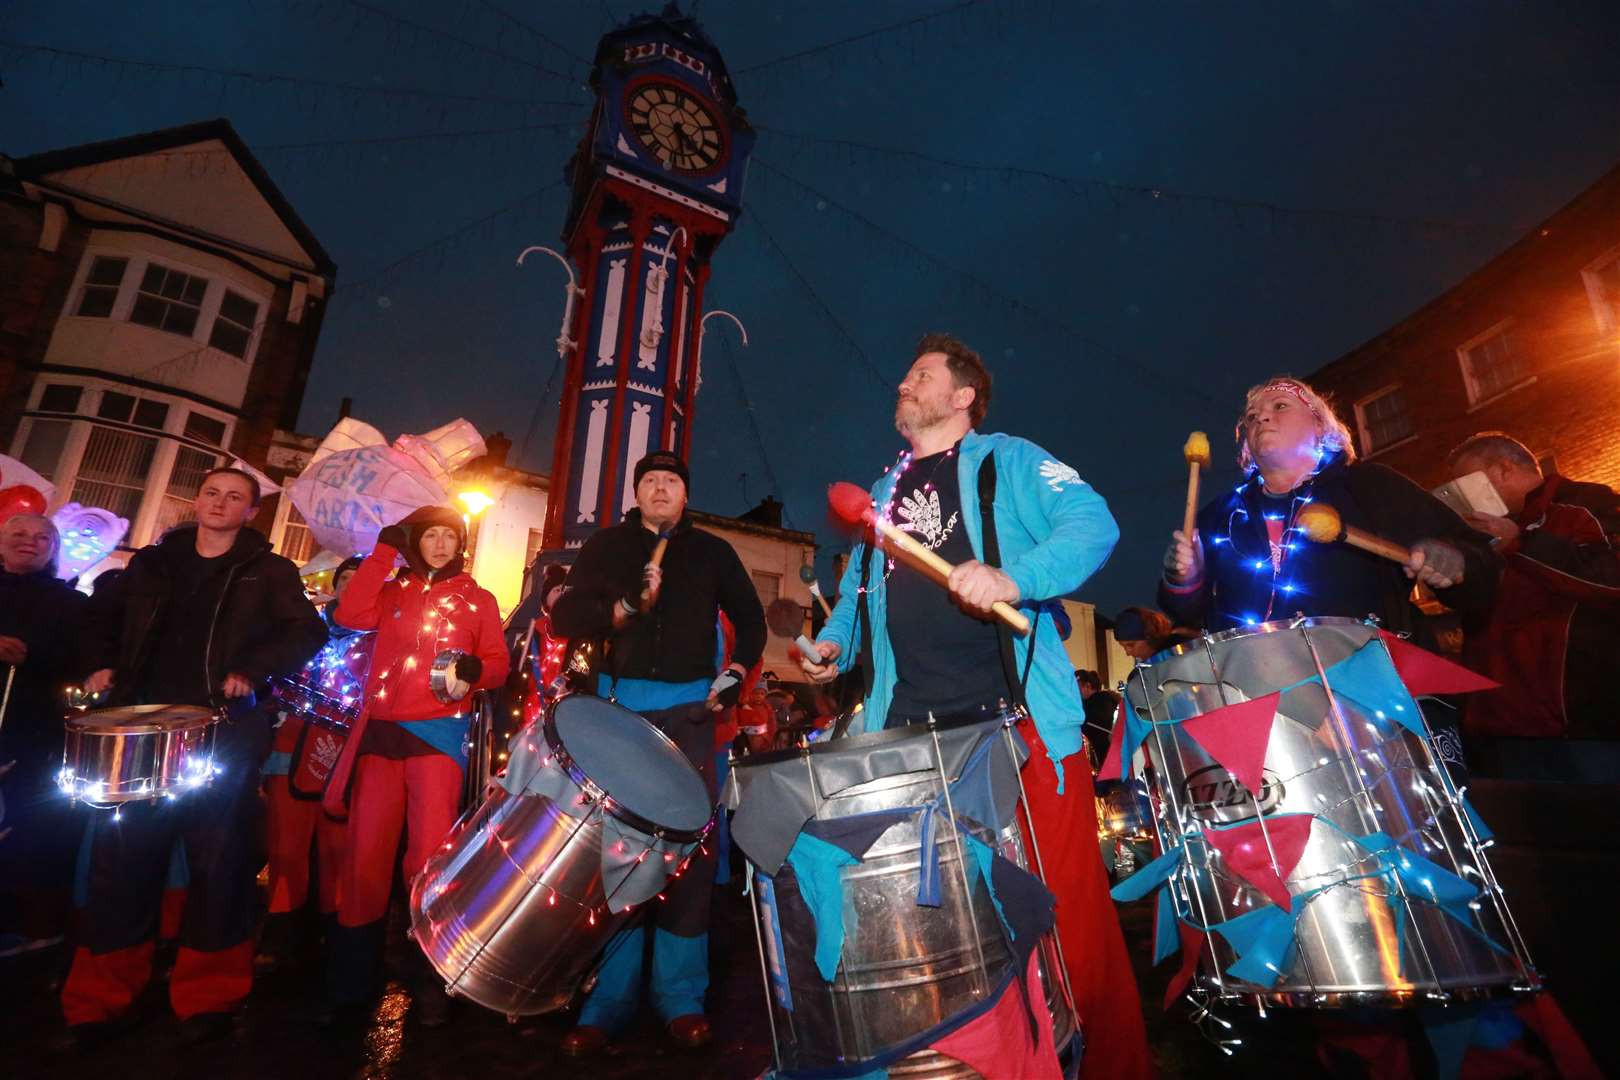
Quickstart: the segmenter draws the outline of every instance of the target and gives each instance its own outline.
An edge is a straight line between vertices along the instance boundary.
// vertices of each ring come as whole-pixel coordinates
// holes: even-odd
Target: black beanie
[[[667,450],[655,450],[642,457],[634,468],[634,481],[637,486],[646,473],[655,470],[667,471],[679,476],[685,486],[690,489],[689,473],[686,465],[679,455]]]

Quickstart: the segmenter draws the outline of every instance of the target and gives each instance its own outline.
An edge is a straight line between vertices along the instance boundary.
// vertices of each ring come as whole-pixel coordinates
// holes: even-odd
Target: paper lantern
[[[60,508],[51,516],[61,538],[57,575],[65,581],[81,576],[115,550],[129,530],[130,522],[102,508],[85,506],[71,501]]]

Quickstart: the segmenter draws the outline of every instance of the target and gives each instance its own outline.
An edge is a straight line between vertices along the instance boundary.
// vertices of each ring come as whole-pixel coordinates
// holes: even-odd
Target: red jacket
[[[428,585],[420,576],[408,572],[388,581],[397,553],[392,547],[380,543],[361,565],[342,595],[334,620],[354,630],[377,630],[377,635],[366,692],[371,720],[406,721],[443,717],[465,705],[452,706],[438,700],[430,690],[429,675],[437,654],[454,649],[480,658],[483,669],[473,689],[489,689],[501,686],[508,675],[509,661],[496,599],[464,572]]]
[[[1524,508],[1512,518],[1522,529],[1520,536],[1497,547],[1506,562],[1485,633],[1468,635],[1464,653],[1471,666],[1503,684],[1502,689],[1471,695],[1465,707],[1463,722],[1465,733],[1490,736],[1615,738],[1616,728],[1610,690],[1615,656],[1620,656],[1620,496],[1603,485],[1573,481],[1550,473],[1542,485],[1529,494]]]

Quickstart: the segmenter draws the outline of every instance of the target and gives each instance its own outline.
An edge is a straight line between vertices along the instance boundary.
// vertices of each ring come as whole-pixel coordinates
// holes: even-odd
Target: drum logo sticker
[[[773,995],[780,1007],[789,1012],[793,1011],[792,996],[785,963],[785,950],[780,921],[774,894],[774,885],[771,879],[762,874],[755,874],[754,884],[761,920],[766,925],[762,936],[766,955],[766,966]]]
[[[1257,816],[1256,801],[1259,815],[1271,812],[1280,807],[1285,795],[1284,785],[1272,770],[1263,770],[1263,784],[1258,800],[1254,799],[1244,784],[1235,778],[1223,767],[1217,764],[1200,769],[1189,775],[1183,784],[1183,799],[1192,815],[1206,821],[1223,824],[1248,820]]]

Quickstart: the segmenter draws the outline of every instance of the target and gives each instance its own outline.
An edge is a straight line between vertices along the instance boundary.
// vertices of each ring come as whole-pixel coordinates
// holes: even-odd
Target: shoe
[[[371,1020],[372,1008],[364,1003],[344,1002],[346,1003],[327,1003],[316,1016],[316,1026],[324,1030],[334,1032],[345,1031],[357,1031],[367,1026]]]
[[[708,1044],[712,1039],[712,1029],[706,1016],[700,1013],[681,1016],[669,1022],[667,1029],[671,1038],[681,1047],[687,1049],[698,1049]]]
[[[593,1056],[603,1050],[608,1042],[608,1033],[603,1029],[587,1025],[582,1025],[574,1028],[561,1040],[560,1049],[563,1054],[570,1057],[581,1058]]]
[[[230,1036],[234,1030],[234,1016],[228,1012],[204,1012],[185,1019],[180,1024],[182,1041],[189,1045],[199,1045],[216,1041]]]
[[[440,983],[436,983],[422,986],[413,990],[413,1000],[409,1016],[421,1027],[431,1029],[442,1027],[450,1020],[453,1002]]]
[[[137,1026],[135,1018],[127,1013],[109,1020],[68,1025],[66,1032],[66,1048],[82,1053],[98,1049],[134,1031]]]

